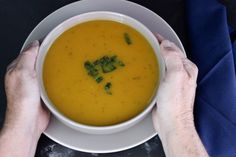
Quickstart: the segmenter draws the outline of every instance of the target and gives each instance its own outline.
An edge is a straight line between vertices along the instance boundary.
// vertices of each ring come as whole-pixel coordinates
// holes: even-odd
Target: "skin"
[[[157,104],[153,111],[152,115],[154,127],[158,133],[162,143],[165,153],[167,157],[209,157],[197,133],[194,125],[193,110],[195,95],[196,87],[196,83],[198,72],[196,65],[186,58],[179,48],[173,43],[169,41],[164,39],[161,35],[157,34],[157,39],[159,40],[161,53],[165,62],[166,66],[166,76],[162,81],[159,88],[158,93],[157,100]]]
[[[153,112],[153,124],[160,137],[167,157],[208,157],[207,153],[195,129],[193,119],[193,107],[195,94],[197,73],[197,67],[190,61],[186,58],[178,47],[158,34],[157,37],[160,43],[161,52],[166,64],[166,75],[159,88],[158,95],[157,105]],[[39,47],[38,41],[35,41],[25,50],[8,66],[5,78],[5,87],[7,98],[7,106],[5,122],[0,134],[0,154],[4,154],[4,157],[32,157],[34,156],[38,140],[41,134],[46,128],[49,122],[50,114],[44,107],[40,98],[40,93],[35,70],[35,63]]]
[[[8,66],[7,71],[5,77],[5,88],[7,99],[7,108],[6,113],[5,122],[0,134],[0,154],[4,154],[4,157],[33,157],[34,155],[38,140],[41,134],[46,128],[49,122],[50,115],[48,111],[44,109],[41,102],[39,88],[36,76],[35,67],[35,62],[37,55],[39,47],[39,42],[35,41],[23,52]]]

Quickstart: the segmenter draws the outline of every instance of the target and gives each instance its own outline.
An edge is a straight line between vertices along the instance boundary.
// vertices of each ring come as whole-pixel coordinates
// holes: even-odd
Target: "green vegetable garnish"
[[[89,76],[90,75],[97,83],[101,83],[104,79],[103,75],[101,74],[105,74],[113,71],[119,67],[122,67],[126,65],[120,60],[119,61],[116,55],[115,55],[110,57],[108,56],[104,56],[92,62],[90,61],[86,61],[84,64],[84,66]],[[109,81],[104,87],[104,91],[105,90],[107,94],[111,95],[112,94],[110,90],[112,85]]]
[[[95,61],[94,60],[94,65],[97,66],[99,65],[101,68],[103,72],[103,73],[107,73],[112,71],[116,69],[116,66],[114,65],[116,62],[116,58],[118,57],[114,56],[111,57],[107,56],[103,56],[102,58],[98,59]]]
[[[124,33],[124,39],[127,44],[130,45],[132,44],[132,41],[128,33]]]
[[[109,63],[102,65],[102,67],[103,73],[107,73],[112,71],[116,69],[116,68],[113,64]]]
[[[95,79],[97,83],[99,83],[104,79],[102,78],[104,77],[100,76]]]
[[[84,64],[84,66],[90,76],[95,77],[98,75],[98,71],[92,63],[88,61],[87,60]]]
[[[117,58],[117,56],[115,55],[111,57],[110,58],[111,62],[114,62],[112,63],[116,62]]]
[[[112,93],[111,92],[111,88],[112,84],[109,82],[105,84],[107,85],[104,86],[104,90],[105,90],[107,94],[111,95]]]

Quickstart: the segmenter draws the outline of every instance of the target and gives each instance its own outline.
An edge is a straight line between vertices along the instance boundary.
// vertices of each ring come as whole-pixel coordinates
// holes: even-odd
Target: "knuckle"
[[[198,67],[192,62],[186,58],[186,59],[183,60],[185,69],[187,72],[190,78],[191,79],[196,80],[198,73]]]
[[[22,72],[23,74],[22,70],[23,71],[22,69],[17,67],[18,68],[15,68],[12,72],[12,74],[13,76],[19,78],[17,77],[22,77]]]
[[[194,63],[190,62],[191,65],[189,65],[193,68],[192,69],[190,72],[191,77],[195,79],[194,80],[197,78],[198,72],[199,71],[198,68]]]
[[[15,68],[12,72],[12,75],[14,75],[14,77],[19,78],[36,78],[36,72],[32,70],[27,69],[19,67]]]
[[[22,56],[29,55],[31,51],[31,49],[28,49],[24,51],[21,53]]]
[[[14,68],[9,67],[11,68],[7,67],[5,75],[5,77],[9,77],[13,74],[14,70]]]
[[[15,82],[16,78],[17,79],[13,71],[8,71],[5,75],[4,79],[5,85],[6,86],[14,82]]]
[[[195,76],[191,76],[190,78],[189,76],[188,83],[188,84],[192,87],[196,88],[197,86],[197,77]]]
[[[193,71],[197,74],[198,74],[198,70],[199,71],[197,66],[195,65],[197,64],[192,63],[193,69]]]
[[[184,71],[184,67],[180,57],[179,56],[175,54],[171,54],[169,57],[170,57],[170,61],[175,70],[179,72],[183,72]]]
[[[11,70],[8,66],[6,69],[6,75],[10,75],[12,70],[12,68]]]
[[[21,54],[23,58],[34,57],[35,57],[36,53],[33,53],[35,52],[31,49],[29,49],[27,50],[22,52]]]

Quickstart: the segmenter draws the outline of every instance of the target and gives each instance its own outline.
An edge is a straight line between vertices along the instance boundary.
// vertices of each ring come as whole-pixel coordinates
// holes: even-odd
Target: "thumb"
[[[153,125],[155,130],[158,131],[159,130],[158,123],[157,109],[157,105],[156,104],[152,111],[152,119]]]
[[[181,51],[179,52],[178,48],[175,45],[175,44],[167,40],[164,40],[160,45],[160,51],[162,55],[166,65],[167,75],[171,74],[175,74],[175,73],[183,70],[184,68],[182,60],[185,57]]]

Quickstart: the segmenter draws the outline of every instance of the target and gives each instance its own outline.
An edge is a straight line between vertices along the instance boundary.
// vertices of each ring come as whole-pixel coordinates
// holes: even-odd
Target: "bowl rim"
[[[165,72],[164,67],[164,61],[160,53],[160,49],[159,44],[153,33],[143,24],[139,21],[127,15],[111,11],[93,11],[85,13],[76,15],[72,17],[65,20],[51,30],[46,36],[40,46],[38,55],[42,57],[37,57],[36,66],[36,71],[39,75],[37,76],[39,81],[41,97],[43,101],[52,114],[56,116],[58,119],[63,121],[71,126],[82,129],[96,131],[100,132],[102,131],[117,130],[126,126],[130,126],[135,124],[144,118],[151,110],[154,106],[156,102],[158,89],[160,82],[161,82]],[[104,126],[96,126],[83,124],[75,121],[69,118],[59,111],[56,107],[51,101],[48,96],[44,85],[42,71],[43,73],[43,67],[45,59],[47,52],[43,52],[42,47],[46,45],[50,41],[48,48],[49,49],[52,44],[60,35],[74,26],[85,22],[92,21],[96,20],[105,20],[119,22],[129,26],[136,30],[146,38],[154,50],[155,55],[159,65],[159,69],[160,75],[159,81],[156,86],[155,92],[152,96],[147,106],[139,113],[133,117],[125,121],[116,124]],[[123,21],[113,20],[115,19],[102,18],[104,14],[121,17],[132,21],[139,25],[138,27],[142,27],[142,28],[148,35],[151,40],[155,41],[155,45],[159,52],[159,57],[155,49],[150,42],[144,35],[143,33],[139,31],[128,23],[123,23]],[[67,23],[71,22],[76,21],[72,26],[68,27],[64,30],[59,32],[56,37],[51,38],[55,32],[56,32]],[[78,23],[78,19],[83,19],[84,17],[94,15],[94,14],[99,15],[100,18],[83,20]],[[39,62],[40,58],[43,61]],[[48,50],[43,50],[46,51]]]

